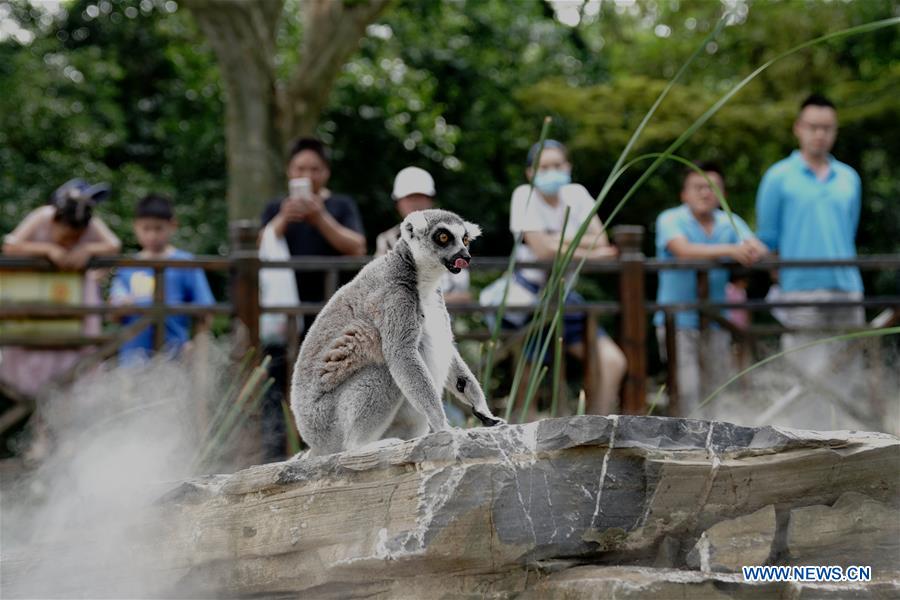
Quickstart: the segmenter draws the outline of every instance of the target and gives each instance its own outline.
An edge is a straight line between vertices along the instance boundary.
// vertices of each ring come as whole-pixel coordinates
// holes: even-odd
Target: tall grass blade
[[[301,448],[301,441],[298,433],[293,424],[293,417],[288,402],[284,399],[282,399],[281,404],[282,411],[285,422],[285,431],[286,433],[288,456],[294,456],[300,452]]]
[[[562,377],[563,341],[563,328],[562,324],[563,312],[557,312],[557,322],[554,353],[552,383],[552,395],[550,413],[550,417],[556,417],[558,413],[558,409],[560,398],[560,386]],[[559,305],[564,306],[565,297],[561,291],[559,298]],[[565,403],[565,397],[561,400]]]
[[[488,386],[492,375],[494,350],[497,346],[500,332],[502,328],[502,322],[505,311],[510,284],[504,290],[503,298],[495,313],[495,322],[491,334],[485,359],[482,381]],[[503,275],[510,283],[514,272],[516,251],[524,235],[520,232],[515,235],[513,247],[506,270]],[[548,115],[544,120],[539,139],[539,145],[535,163],[538,164],[548,135],[552,120]],[[526,206],[530,203],[534,192],[533,177],[530,183],[529,194]],[[508,420],[512,408],[508,403],[506,420]]]
[[[529,386],[526,390],[526,395],[520,415],[519,422],[524,422],[537,388],[545,377],[548,371],[547,365],[542,365],[539,370],[533,369],[531,379],[530,377]]]
[[[536,312],[529,324],[524,344],[527,353],[534,349],[543,346],[543,338],[546,333],[547,340],[554,339],[556,331],[561,331],[561,319],[558,328],[556,323],[547,330],[542,326],[546,319],[546,312],[555,304],[544,300],[548,297],[546,287],[541,292]],[[527,389],[536,391],[535,380],[539,375],[538,371],[532,370],[529,380]],[[565,206],[562,232],[566,230],[570,214],[570,207]],[[510,395],[513,400],[517,397],[518,387],[518,382],[514,380]],[[555,256],[560,256],[565,240],[561,234]],[[561,300],[556,306],[557,315],[564,312],[564,304]],[[555,260],[548,278],[552,278],[555,274],[558,264]],[[536,363],[543,366],[544,352]],[[526,393],[525,403],[530,404],[531,399]]]

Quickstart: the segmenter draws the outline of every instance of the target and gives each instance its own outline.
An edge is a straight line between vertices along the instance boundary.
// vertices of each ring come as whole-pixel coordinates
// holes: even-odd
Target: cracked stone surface
[[[481,589],[507,593],[522,591],[529,567],[533,584],[546,563],[561,559],[607,564],[652,565],[666,536],[693,541],[718,522],[749,515],[771,505],[793,507],[832,504],[845,492],[856,491],[883,503],[897,503],[900,441],[889,435],[738,427],[727,423],[665,418],[582,416],[507,427],[442,432],[393,446],[256,467],[230,475],[182,484],[165,498],[160,507],[171,514],[169,535],[177,552],[172,567],[184,569],[181,584],[209,594],[224,589],[235,595],[294,593],[403,595],[398,583],[426,574],[467,576],[472,594]]]
[[[253,467],[239,472],[180,483],[157,501],[146,532],[157,551],[153,567],[178,597],[330,597],[418,598],[471,596],[497,598],[607,598],[665,598],[848,597],[817,595],[815,586],[745,585],[737,575],[684,570],[684,555],[710,527],[774,506],[798,527],[805,507],[833,505],[844,493],[855,492],[887,507],[896,507],[900,496],[900,440],[887,434],[741,427],[720,422],[633,416],[580,416],[513,426],[448,431],[385,447]],[[854,597],[886,597],[900,593],[900,565],[876,572],[877,581],[854,587]]]
[[[897,569],[900,564],[900,510],[895,506],[888,505],[856,492],[846,492],[840,496],[832,506],[809,506],[791,510],[786,542],[788,554],[787,563],[799,565],[817,561],[821,564],[831,564],[844,566],[867,565],[878,571]],[[900,477],[895,470],[894,477]]]
[[[687,557],[687,564],[704,572],[714,571],[723,572],[740,572],[743,565],[767,565],[772,552],[777,529],[775,508],[771,504],[751,514],[722,521],[714,525],[703,533]]]

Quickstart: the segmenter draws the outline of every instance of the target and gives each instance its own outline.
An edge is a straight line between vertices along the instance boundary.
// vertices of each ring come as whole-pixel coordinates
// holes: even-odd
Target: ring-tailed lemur
[[[386,438],[407,439],[449,428],[441,402],[444,387],[473,409],[475,415],[488,427],[504,422],[490,412],[480,385],[457,351],[439,283],[446,270],[456,274],[469,265],[468,243],[480,234],[480,228],[445,210],[425,210],[409,214],[401,225],[401,239],[391,252],[370,262],[329,300],[308,332],[297,359],[292,380],[291,405],[300,434],[314,455],[328,454],[362,446]]]

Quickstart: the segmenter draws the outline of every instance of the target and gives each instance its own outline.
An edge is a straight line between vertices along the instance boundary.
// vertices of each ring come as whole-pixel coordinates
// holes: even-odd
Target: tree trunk
[[[284,188],[283,141],[276,126],[277,120],[276,86],[274,66],[276,31],[284,0],[255,0],[248,2],[229,0],[191,0],[188,4],[197,22],[216,54],[226,95],[226,124],[229,216],[231,220],[257,218],[265,202],[273,198]]]
[[[343,64],[356,49],[368,25],[384,11],[389,0],[346,1],[328,0],[305,0],[302,5],[304,24],[304,35],[300,53],[300,61],[291,77],[282,100],[282,129],[289,138],[313,132],[321,114],[327,104],[331,90]]]
[[[355,0],[345,3],[338,0],[303,0],[304,35],[297,67],[286,84],[279,84],[275,73],[276,35],[284,0],[187,0],[187,5],[216,54],[226,95],[226,125],[229,216],[231,220],[257,218],[265,202],[277,196],[285,189],[284,156],[287,142],[299,135],[313,133],[319,118],[326,105],[334,82],[345,60],[355,49],[368,24],[383,11],[389,0]]]

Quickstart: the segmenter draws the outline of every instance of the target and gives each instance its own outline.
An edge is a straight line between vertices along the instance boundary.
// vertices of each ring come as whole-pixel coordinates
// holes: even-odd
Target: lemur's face
[[[465,221],[455,214],[448,211],[438,210],[426,210],[412,213],[405,218],[401,228],[401,236],[410,245],[417,262],[445,268],[455,274],[468,267],[471,260],[469,244],[482,233],[479,226]]]

